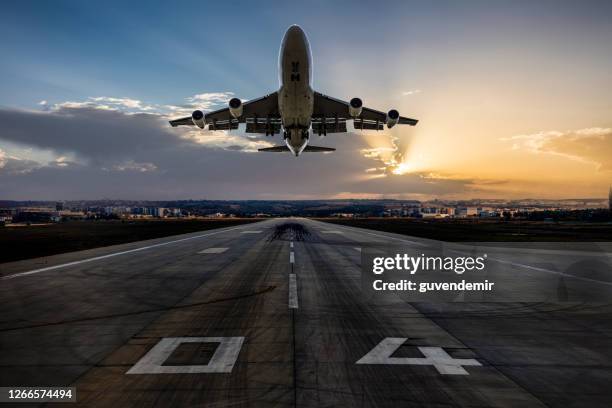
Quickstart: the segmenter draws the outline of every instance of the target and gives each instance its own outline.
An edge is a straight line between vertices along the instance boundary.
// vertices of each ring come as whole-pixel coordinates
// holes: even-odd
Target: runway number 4
[[[155,346],[132,367],[126,374],[171,374],[184,373],[188,374],[195,373],[230,373],[238,357],[242,345],[244,341],[244,337],[170,337],[161,339]],[[219,344],[207,365],[179,365],[175,366],[163,364],[178,347],[185,343],[219,343]]]
[[[476,359],[456,359],[450,356],[445,350],[440,347],[418,347],[419,351],[425,356],[420,358],[391,357],[394,352],[408,340],[407,338],[385,338],[361,359],[356,362],[356,364],[383,364],[406,365],[433,365],[441,375],[470,375],[462,366],[482,366]]]

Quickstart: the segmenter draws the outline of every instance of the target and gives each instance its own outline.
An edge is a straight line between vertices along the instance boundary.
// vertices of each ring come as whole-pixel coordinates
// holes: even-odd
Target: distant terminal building
[[[478,207],[473,207],[461,206],[456,208],[455,213],[457,217],[465,217],[474,216],[478,215]]]
[[[166,208],[160,207],[153,207],[151,210],[151,214],[152,216],[161,218],[165,216]]]
[[[21,210],[13,217],[13,222],[20,223],[40,223],[59,222],[61,218],[59,212],[41,209],[27,209]]]
[[[456,211],[454,207],[444,207],[440,208],[440,213],[449,217],[454,217],[456,213]]]

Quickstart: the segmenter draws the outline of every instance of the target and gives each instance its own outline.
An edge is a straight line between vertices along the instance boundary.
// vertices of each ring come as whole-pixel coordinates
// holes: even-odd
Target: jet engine
[[[205,125],[204,118],[204,114],[203,112],[199,110],[195,110],[192,114],[192,120],[194,124],[195,125],[201,129],[203,129]]]
[[[392,128],[394,125],[398,123],[399,119],[400,116],[398,111],[394,109],[390,109],[387,114],[386,119],[387,128]]]
[[[243,105],[240,99],[236,98],[232,98],[229,102],[229,110],[231,114],[235,119],[239,119],[242,115],[243,111]]]
[[[360,116],[362,111],[362,108],[363,104],[361,99],[359,98],[352,98],[349,103],[349,113],[351,117],[355,118]]]

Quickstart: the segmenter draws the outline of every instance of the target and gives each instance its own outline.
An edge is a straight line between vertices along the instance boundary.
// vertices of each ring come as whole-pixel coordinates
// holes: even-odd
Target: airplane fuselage
[[[295,24],[287,30],[282,42],[279,57],[279,64],[280,88],[278,92],[278,102],[286,145],[295,156],[299,155],[308,144],[309,131],[313,112],[314,92],[311,86],[312,78],[312,60],[309,42],[303,30]]]

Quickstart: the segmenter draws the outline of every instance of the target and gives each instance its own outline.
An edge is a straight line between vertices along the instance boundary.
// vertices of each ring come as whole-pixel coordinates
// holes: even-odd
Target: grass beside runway
[[[150,239],[233,226],[259,221],[259,219],[247,218],[234,218],[230,219],[192,220],[146,220],[78,221],[36,226],[0,228],[0,263],[8,262],[58,254]]]
[[[408,218],[361,218],[353,219],[321,218],[320,221],[349,226],[438,240],[452,242],[482,242],[486,241],[513,242],[612,242],[612,223],[570,222],[511,221],[458,219],[424,220]]]

